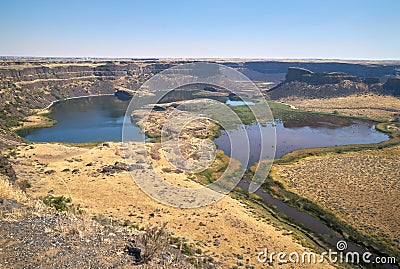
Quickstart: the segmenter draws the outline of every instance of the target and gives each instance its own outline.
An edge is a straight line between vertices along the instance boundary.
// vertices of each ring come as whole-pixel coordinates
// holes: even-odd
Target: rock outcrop
[[[399,96],[400,96],[400,78],[389,78],[385,84],[383,84],[383,88],[389,91],[392,91],[394,95]]]
[[[13,168],[6,157],[5,156],[0,154],[0,174],[2,174],[8,178],[8,180],[11,184],[15,184],[15,183],[17,179],[15,172]]]
[[[319,72],[315,73],[309,70],[301,68],[294,67],[290,67],[286,76],[285,82],[289,82],[294,81],[303,82],[315,85],[330,84],[336,84],[346,80],[354,82],[358,82],[361,80],[357,77],[341,72],[337,72],[325,73]]]
[[[133,92],[128,90],[125,90],[117,89],[114,94],[117,97],[122,100],[130,100],[133,96]]]
[[[241,71],[252,79],[259,80],[256,78],[262,78],[262,75],[268,75],[268,77],[272,79],[274,78],[273,74],[278,75],[283,79],[289,67],[294,67],[307,69],[316,72],[322,73],[339,72],[343,72],[347,74],[361,78],[374,77],[378,78],[383,81],[386,81],[387,77],[395,77],[400,75],[400,64],[397,62],[354,62],[336,61],[338,62],[313,60],[307,61],[292,61],[251,61],[242,63],[226,62],[224,64]]]
[[[362,83],[369,84],[376,84],[380,83],[380,79],[376,77],[368,77],[362,80],[364,82]]]
[[[117,96],[124,98],[130,98],[131,93],[137,91],[144,82],[155,74],[172,66],[190,61],[159,60],[155,59],[131,60],[95,60],[49,59],[42,58],[32,59],[9,59],[3,57],[0,61],[0,123],[3,128],[0,133],[0,142],[0,147],[17,143],[17,139],[10,130],[20,123],[22,118],[50,105],[55,101],[73,97],[95,95],[114,94],[117,88]],[[275,89],[267,92],[277,96],[296,94],[302,96],[316,96],[327,97],[356,92],[374,91],[381,92],[385,91],[399,95],[399,91],[396,80],[389,79],[382,90],[379,80],[385,81],[389,77],[400,77],[400,64],[393,62],[376,62],[372,63],[305,61],[245,61],[229,62],[222,60],[217,62],[233,68],[244,73],[254,80],[263,81],[274,84],[280,83],[286,75],[286,81],[277,87],[287,89],[282,92]],[[224,90],[211,88],[206,90],[211,92]]]
[[[55,101],[73,97],[110,94],[114,94],[115,90],[122,88],[129,92],[136,90],[140,87],[143,82],[153,75],[171,66],[171,64],[167,63],[140,61],[87,61],[59,60],[49,61],[37,60],[17,61],[0,61],[0,125],[8,129],[16,126],[21,118],[33,113],[38,109],[47,107]]]
[[[370,93],[398,95],[400,87],[400,79],[394,79],[390,78],[385,84],[380,83],[380,79],[371,77],[362,79],[358,77],[341,72],[335,72],[325,73],[317,72],[315,73],[307,69],[295,67],[290,67],[284,81],[265,93],[270,99],[277,99],[290,97],[311,98],[324,98],[344,96],[355,94],[363,94]]]

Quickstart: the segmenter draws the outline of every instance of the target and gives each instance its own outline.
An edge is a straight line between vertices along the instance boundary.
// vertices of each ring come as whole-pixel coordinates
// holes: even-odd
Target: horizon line
[[[143,56],[137,57],[129,57],[125,56],[119,57],[95,56],[28,56],[6,55],[0,55],[0,59],[13,59],[17,58],[24,59],[42,59],[46,58],[50,60],[65,59],[70,59],[93,60],[113,60],[111,59],[120,60],[118,59],[125,60],[196,60],[200,59],[215,60],[266,60],[271,61],[294,60],[302,60],[325,61],[375,61],[379,62],[384,61],[396,62],[400,61],[400,59],[383,59],[361,58],[318,58],[296,57],[279,57],[275,58],[263,57],[147,57]]]

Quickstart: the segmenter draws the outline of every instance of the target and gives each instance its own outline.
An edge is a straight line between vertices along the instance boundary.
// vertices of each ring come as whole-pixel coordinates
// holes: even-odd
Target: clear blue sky
[[[47,1],[21,0],[0,0],[0,55],[12,56],[69,56],[112,57],[225,57],[252,58],[304,58],[379,59],[400,59],[400,0],[288,0],[278,1],[194,0],[170,1],[166,0],[120,1],[51,0]]]

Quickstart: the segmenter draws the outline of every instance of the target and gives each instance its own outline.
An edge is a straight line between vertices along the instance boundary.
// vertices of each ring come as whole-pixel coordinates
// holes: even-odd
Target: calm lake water
[[[22,134],[27,140],[35,142],[71,142],[75,143],[88,142],[113,141],[122,141],[122,127],[126,110],[129,104],[129,100],[121,100],[113,96],[95,96],[90,97],[71,99],[56,104],[52,107],[50,117],[58,122],[50,128],[43,128],[30,130]],[[125,127],[130,129],[131,141],[141,141],[144,135],[140,133],[140,128],[134,124]]]
[[[33,129],[21,134],[29,141],[38,142],[72,142],[76,143],[83,142],[116,141],[121,141],[122,133],[122,127],[126,110],[130,100],[121,100],[113,96],[96,96],[92,97],[71,99],[52,105],[50,117],[58,122],[50,128]],[[387,135],[375,130],[371,124],[363,122],[355,122],[351,124],[347,122],[345,126],[341,123],[332,123],[332,116],[329,120],[319,119],[318,123],[312,122],[295,123],[291,122],[276,122],[277,144],[275,157],[279,157],[286,153],[296,149],[351,144],[377,143],[388,139]],[[261,136],[257,125],[246,126],[246,131],[250,139],[250,155],[249,165],[257,161],[260,155]],[[213,141],[229,155],[231,146],[226,132],[222,130],[222,135]],[[131,129],[129,133],[131,141],[140,141],[144,138],[139,127],[130,122],[127,127]],[[245,138],[241,132],[233,132],[231,139],[235,145],[240,144]],[[260,126],[264,141],[268,138],[268,131],[272,129],[271,125]]]
[[[353,144],[361,144],[378,143],[387,140],[388,136],[383,133],[376,130],[372,124],[364,122],[356,121],[352,124],[348,126],[343,126],[340,124],[335,125],[330,122],[318,122],[317,126],[289,127],[283,122],[278,121],[274,123],[276,130],[276,140],[277,138],[275,158],[278,158],[289,152],[299,149],[331,146]],[[261,151],[260,148],[261,143],[267,144],[271,139],[271,123],[264,126],[254,124],[250,126],[245,127],[247,133],[236,131],[230,131],[231,137],[229,138],[226,131],[221,131],[221,136],[213,140],[218,147],[223,150],[227,155],[231,155],[231,145],[239,145],[247,140],[246,133],[250,143],[250,158],[248,163],[248,167],[259,160]],[[243,164],[247,155],[244,151],[242,156],[237,156],[237,159]],[[264,158],[272,156],[261,156]]]

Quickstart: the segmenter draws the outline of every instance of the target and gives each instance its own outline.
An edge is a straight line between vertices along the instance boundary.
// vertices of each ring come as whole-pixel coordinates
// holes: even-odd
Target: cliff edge
[[[385,84],[381,83],[379,78],[372,77],[362,78],[342,72],[313,72],[307,69],[295,67],[289,67],[284,81],[265,93],[270,99],[277,99],[290,97],[311,98],[326,98],[347,96],[355,94],[364,94],[371,93],[387,95],[400,95],[400,79],[396,78],[389,78]]]

